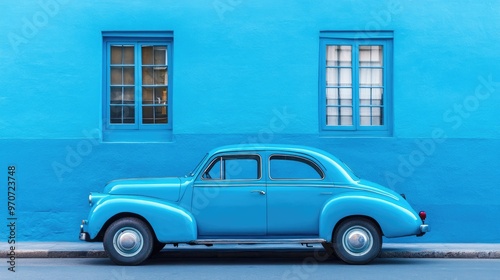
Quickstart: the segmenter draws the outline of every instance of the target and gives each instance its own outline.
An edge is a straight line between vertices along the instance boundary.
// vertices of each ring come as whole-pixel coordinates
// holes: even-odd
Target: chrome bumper
[[[423,225],[420,225],[420,233],[416,235],[419,237],[424,235],[425,233],[430,232],[431,229],[429,225],[425,224],[421,224]]]
[[[85,232],[84,228],[84,224],[86,224],[86,221],[82,221],[82,223],[80,227],[80,231],[79,238],[81,241],[88,241],[92,240],[90,239],[90,235],[86,232]]]

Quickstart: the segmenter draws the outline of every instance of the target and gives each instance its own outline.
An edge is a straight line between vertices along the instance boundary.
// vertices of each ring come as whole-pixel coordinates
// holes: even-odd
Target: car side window
[[[260,157],[256,155],[239,155],[237,156],[224,156],[214,159],[202,176],[202,180],[256,180],[260,179],[261,174],[260,169]]]
[[[302,157],[285,155],[271,155],[269,164],[270,168],[270,178],[278,180],[281,179],[313,179],[318,180],[323,179],[324,174],[320,167],[310,160]]]

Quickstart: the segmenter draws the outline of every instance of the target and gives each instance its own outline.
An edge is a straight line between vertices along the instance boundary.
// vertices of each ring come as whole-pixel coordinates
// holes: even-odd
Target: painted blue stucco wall
[[[0,7],[0,172],[4,172],[0,200],[2,221],[7,221],[6,175],[8,165],[16,165],[17,191],[16,206],[18,240],[53,240],[70,241],[77,240],[80,222],[88,213],[87,195],[91,191],[99,191],[108,180],[125,177],[172,176],[187,174],[208,150],[219,145],[245,143],[274,143],[303,144],[325,149],[340,157],[361,177],[380,183],[407,195],[414,208],[426,210],[433,232],[421,238],[409,237],[398,240],[409,242],[500,242],[500,188],[498,183],[500,150],[500,73],[498,47],[500,43],[499,1],[408,1],[398,0],[376,1],[259,1],[237,0],[194,1],[112,1],[24,0],[1,2]],[[346,137],[320,133],[318,97],[319,33],[326,30],[373,31],[389,30],[394,32],[393,99],[393,130],[391,137]],[[102,31],[173,31],[173,121],[172,138],[161,142],[128,141],[122,142],[104,141],[102,135]]]

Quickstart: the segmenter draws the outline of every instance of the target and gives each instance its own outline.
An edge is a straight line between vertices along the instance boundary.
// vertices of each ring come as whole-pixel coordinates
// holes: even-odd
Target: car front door
[[[266,234],[266,198],[267,192],[265,182],[262,173],[261,157],[257,154],[240,154],[238,155],[222,155],[212,158],[194,184],[192,206],[192,212],[197,222],[199,238],[205,238],[222,236],[245,237],[258,237]]]
[[[319,221],[321,211],[325,203],[333,194],[333,184],[325,178],[325,174],[320,165],[316,163],[311,159],[304,156],[284,154],[271,154],[268,159],[267,163],[269,172],[268,177],[267,191],[268,207],[268,235],[278,236],[311,237],[317,237],[319,233]]]

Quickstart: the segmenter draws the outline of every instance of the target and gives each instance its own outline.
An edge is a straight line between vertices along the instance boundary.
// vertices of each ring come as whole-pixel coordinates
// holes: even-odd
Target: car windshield
[[[188,177],[193,177],[201,167],[201,166],[207,157],[208,155],[208,153],[207,153],[193,170],[187,175],[185,176]]]

